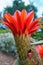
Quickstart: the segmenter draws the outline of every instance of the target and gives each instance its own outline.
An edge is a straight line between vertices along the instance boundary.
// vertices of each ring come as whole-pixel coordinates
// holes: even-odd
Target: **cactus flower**
[[[38,45],[34,47],[37,51],[41,58],[43,58],[43,45]],[[32,57],[32,53],[31,50],[28,54],[28,56]]]
[[[38,45],[35,47],[40,56],[43,57],[43,45]]]
[[[41,17],[36,19],[35,21],[34,18],[34,12],[32,11],[28,13],[27,12],[24,8],[22,11],[16,10],[13,16],[9,13],[4,14],[4,16],[5,22],[1,22],[6,25],[10,28],[14,35],[15,35],[19,34],[17,35],[26,34],[32,34],[37,31],[38,27],[39,29],[39,24],[38,23],[41,19]]]

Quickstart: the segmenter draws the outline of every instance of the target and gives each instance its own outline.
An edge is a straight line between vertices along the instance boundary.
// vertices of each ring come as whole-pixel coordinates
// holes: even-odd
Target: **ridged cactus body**
[[[19,57],[19,59],[20,65],[28,65],[25,63],[28,63],[27,58],[28,50],[30,50],[30,36],[28,35],[20,35],[22,36],[17,35],[15,38],[17,50]]]

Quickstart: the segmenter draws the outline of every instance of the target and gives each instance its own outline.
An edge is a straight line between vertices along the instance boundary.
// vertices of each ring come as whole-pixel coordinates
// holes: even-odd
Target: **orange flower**
[[[43,58],[43,45],[38,45],[34,47],[37,51],[41,58]],[[32,52],[30,52],[32,51],[28,52],[28,57],[32,57]]]
[[[39,23],[38,23],[41,19],[41,17],[35,20],[33,20],[34,18],[34,12],[32,10],[30,13],[26,13],[28,12],[24,9],[20,12],[19,10],[16,10],[13,16],[11,14],[7,13],[4,15],[4,18],[6,22],[1,22],[6,25],[10,28],[14,35],[15,35],[19,34],[17,35],[26,34],[32,34],[37,31],[37,30],[39,27]]]
[[[37,45],[35,48],[41,57],[43,58],[43,45]]]

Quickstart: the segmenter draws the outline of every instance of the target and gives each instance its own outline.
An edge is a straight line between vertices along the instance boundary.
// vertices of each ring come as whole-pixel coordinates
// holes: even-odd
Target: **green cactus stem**
[[[19,57],[19,64],[22,65],[30,65],[30,64],[27,60],[27,54],[29,49],[30,51],[31,46],[30,45],[30,36],[28,35],[19,35],[21,36],[18,35],[16,36],[15,37],[15,38],[17,50]]]

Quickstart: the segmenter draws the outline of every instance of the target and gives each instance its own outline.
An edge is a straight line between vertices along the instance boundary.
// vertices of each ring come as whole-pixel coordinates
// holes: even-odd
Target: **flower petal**
[[[29,13],[25,22],[26,27],[30,25],[29,24],[33,21],[34,17],[34,12],[33,11]]]
[[[41,18],[42,17],[38,18],[29,25],[26,29],[26,31],[29,30],[29,31],[36,26],[41,19]]]
[[[21,13],[21,18],[23,25],[25,21],[26,20],[27,12],[24,8]]]
[[[27,12],[24,8],[21,13],[21,17],[22,27],[22,33],[24,32],[23,29],[24,31],[24,26],[27,15]]]
[[[41,19],[41,18],[42,17],[38,18],[34,21],[33,21],[29,27],[30,27],[31,30]]]
[[[18,10],[16,10],[13,16],[16,21],[17,21],[16,12],[18,11],[20,15],[22,13]]]
[[[32,34],[38,30],[39,27],[40,29],[40,26],[38,24],[37,26],[30,30],[29,33],[30,34]]]
[[[11,25],[13,25],[13,26],[16,30],[18,33],[18,27],[17,23],[13,17],[8,13],[4,15],[4,17],[6,21],[7,22]]]
[[[21,35],[22,31],[22,27],[21,18],[21,14],[19,14],[19,11],[16,11],[16,14],[18,25],[19,32]]]
[[[4,24],[9,27],[11,31],[12,31],[15,36],[16,34],[16,32],[11,25],[7,22],[2,22],[0,23]]]

